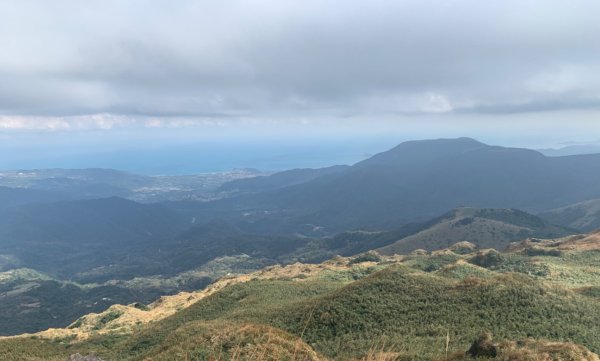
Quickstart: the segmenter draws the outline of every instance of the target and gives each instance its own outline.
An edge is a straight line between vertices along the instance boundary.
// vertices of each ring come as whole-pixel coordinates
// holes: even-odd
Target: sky
[[[0,168],[112,166],[145,172],[189,172],[243,165],[272,168],[356,161],[408,139],[470,136],[492,144],[538,148],[554,148],[575,144],[600,143],[600,41],[600,2],[589,0],[452,0],[369,0],[227,0],[213,1],[163,0],[91,0],[83,1],[3,0],[0,7]],[[168,150],[170,155],[156,168],[141,164]],[[196,154],[196,166],[174,166],[169,159],[180,158],[183,165]],[[237,154],[234,161],[214,161],[225,153]]]

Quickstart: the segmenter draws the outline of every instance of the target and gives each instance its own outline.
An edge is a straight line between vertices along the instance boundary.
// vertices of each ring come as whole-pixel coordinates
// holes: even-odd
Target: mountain
[[[278,259],[288,261],[319,262],[336,255],[350,256],[376,249],[385,254],[406,254],[418,249],[425,249],[429,251],[446,248],[455,243],[464,241],[473,243],[474,247],[491,248],[502,250],[508,246],[511,242],[518,241],[531,237],[546,238],[554,238],[579,233],[574,230],[550,224],[535,216],[516,209],[483,209],[463,207],[445,213],[428,221],[411,223],[399,227],[390,231],[369,231],[361,230],[347,231],[331,236],[310,239],[305,245],[300,247],[290,254]]]
[[[461,206],[469,206],[481,208],[516,208],[531,212],[539,212],[590,199],[600,198],[600,155],[583,155],[563,157],[547,157],[536,151],[487,145],[468,138],[405,142],[386,152],[381,153],[341,171],[323,175],[301,183],[204,203],[171,203],[170,206],[202,219],[218,218],[225,219],[258,232],[278,233],[295,232],[312,235],[310,230],[315,229],[331,234],[353,229],[388,230],[410,222],[422,222],[446,211]]]
[[[318,265],[298,264],[271,267],[246,275],[225,277],[205,290],[166,297],[146,307],[135,305],[115,305],[100,313],[83,316],[64,329],[52,329],[39,333],[0,340],[0,355],[11,360],[51,359],[62,360],[74,354],[96,355],[107,361],[118,360],[228,359],[245,360],[267,359],[314,360],[481,360],[552,360],[597,361],[600,350],[600,315],[597,311],[599,275],[593,272],[582,272],[600,262],[600,252],[589,252],[590,238],[570,237],[560,240],[536,240],[521,244],[510,252],[480,251],[456,253],[449,249],[428,254],[417,254],[401,257],[380,256],[345,258],[338,257]],[[595,249],[600,248],[596,236]]]
[[[584,232],[588,232],[596,229],[600,229],[600,199],[594,199],[577,203],[538,214],[539,216],[555,224],[579,230]]]
[[[565,156],[583,154],[600,154],[600,144],[588,144],[586,145],[573,145],[560,148],[556,149],[538,149],[543,154],[549,156]]]
[[[189,219],[196,218],[200,224],[214,220],[225,220],[248,233],[272,235],[300,234],[312,237],[331,235],[350,230],[393,230],[404,224],[425,221],[450,209],[462,206],[485,208],[517,208],[532,213],[538,213],[593,199],[600,199],[600,154],[548,157],[536,151],[487,145],[469,138],[457,138],[406,142],[352,166],[337,166],[320,169],[299,169],[263,176],[253,170],[241,170],[222,174],[173,177],[148,177],[110,170],[95,169],[77,170],[45,170],[1,172],[0,185],[23,188],[9,192],[50,192],[42,194],[5,197],[5,204],[22,204],[49,197],[66,196],[70,199],[93,198],[116,195],[143,202],[158,201]],[[3,194],[8,189],[0,189],[0,200]]]
[[[493,248],[499,250],[503,250],[512,242],[532,237],[541,238],[556,238],[576,233],[576,231],[552,225],[533,215],[514,209],[492,209],[460,208],[449,212],[429,223],[427,227],[414,234],[405,237],[380,249],[383,254],[401,254],[408,253],[417,249],[424,249],[429,251],[446,248],[453,244],[460,242],[469,242],[480,248]]]

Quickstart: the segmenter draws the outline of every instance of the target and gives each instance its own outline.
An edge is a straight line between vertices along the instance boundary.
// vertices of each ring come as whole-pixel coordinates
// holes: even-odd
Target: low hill
[[[514,209],[483,209],[462,207],[451,211],[429,223],[427,227],[414,234],[405,237],[380,249],[383,254],[408,253],[417,249],[424,249],[430,251],[444,248],[461,241],[470,242],[481,248],[493,248],[499,250],[503,250],[512,242],[531,237],[546,238],[554,238],[576,233],[576,231],[552,225],[533,215]]]
[[[563,207],[542,213],[538,215],[554,224],[560,225],[579,230],[583,232],[588,232],[596,229],[600,229],[600,199],[594,199]]]
[[[586,237],[569,237],[555,240],[531,240],[506,253],[489,250],[458,253],[449,249],[428,254],[389,257],[372,254],[351,258],[337,258],[319,265],[296,264],[285,267],[272,267],[244,276],[222,279],[210,292],[186,294],[159,302],[144,310],[126,306],[114,306],[101,314],[85,316],[67,328],[0,340],[0,356],[16,361],[40,358],[59,360],[72,354],[97,355],[106,360],[234,359],[243,360],[269,359],[310,360],[433,360],[437,359],[466,360],[476,357],[483,360],[596,360],[599,350],[600,314],[597,310],[599,273],[589,271],[600,259],[600,253],[591,251],[580,242]],[[491,331],[493,338],[481,331]]]

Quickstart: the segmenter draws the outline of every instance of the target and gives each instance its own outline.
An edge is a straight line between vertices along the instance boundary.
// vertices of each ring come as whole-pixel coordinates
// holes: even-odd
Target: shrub
[[[350,261],[350,264],[354,264],[366,262],[379,262],[383,259],[375,252],[371,251],[366,253],[365,253],[356,257]]]
[[[467,352],[470,356],[475,357],[496,357],[498,354],[498,347],[492,341],[492,334],[488,332],[482,332],[478,337],[473,343]]]

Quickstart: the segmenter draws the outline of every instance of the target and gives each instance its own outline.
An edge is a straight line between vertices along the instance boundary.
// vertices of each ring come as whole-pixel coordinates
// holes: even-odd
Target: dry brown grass
[[[296,336],[290,334],[280,329],[269,326],[256,324],[230,325],[202,323],[194,325],[188,325],[173,336],[178,338],[177,342],[169,343],[174,347],[166,348],[147,356],[146,360],[150,361],[183,360],[194,360],[199,359],[199,352],[203,352],[203,359],[218,361],[277,361],[281,360],[298,361],[326,361],[326,359],[317,353],[307,344]],[[200,329],[203,332],[195,332]]]
[[[597,231],[586,236],[582,238],[578,237],[573,237],[566,241],[561,244],[558,248],[565,250],[579,250],[583,251],[592,250],[600,250],[600,231]]]
[[[519,341],[511,341],[493,342],[490,334],[482,334],[473,344],[467,352],[463,353],[460,352],[454,353],[448,358],[440,358],[435,361],[449,360],[453,361],[478,359],[479,360],[510,361],[600,361],[599,357],[585,347],[580,345],[568,342],[554,342],[530,339]]]
[[[554,239],[528,239],[518,242],[514,242],[508,247],[507,251],[512,252],[517,252],[529,249],[540,249],[566,251],[579,251],[600,250],[600,230],[586,235],[576,235]]]

